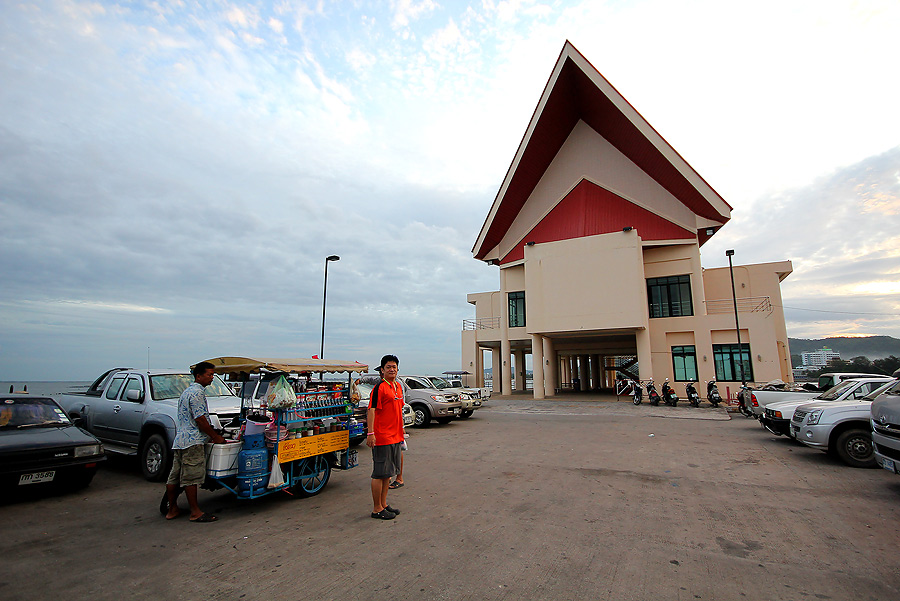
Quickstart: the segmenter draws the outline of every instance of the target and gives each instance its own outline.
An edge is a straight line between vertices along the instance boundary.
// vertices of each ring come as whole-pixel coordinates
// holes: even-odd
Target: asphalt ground
[[[133,460],[111,458],[89,487],[78,493],[3,498],[0,510],[2,520],[0,598],[6,601],[46,599],[248,599],[380,599],[610,599],[815,599],[900,600],[900,478],[884,471],[851,469],[822,453],[767,434],[753,421],[712,408],[668,407],[577,400],[537,401],[516,397],[494,399],[470,419],[411,432],[405,467],[406,486],[389,494],[389,503],[402,511],[392,522],[370,519],[370,454],[360,446],[360,467],[336,473],[320,495],[305,500],[280,494],[252,501],[238,500],[226,492],[200,492],[201,507],[221,518],[214,524],[193,524],[184,516],[168,523],[157,511],[164,486],[143,481]]]

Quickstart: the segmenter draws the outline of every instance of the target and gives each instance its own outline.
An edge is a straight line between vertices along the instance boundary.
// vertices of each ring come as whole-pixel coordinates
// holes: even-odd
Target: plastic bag
[[[295,406],[297,402],[296,395],[287,380],[284,376],[280,376],[278,380],[270,387],[266,395],[267,407],[271,409],[289,408]]]
[[[269,480],[267,486],[268,489],[278,488],[284,485],[285,482],[282,470],[276,456],[272,462],[272,467]]]

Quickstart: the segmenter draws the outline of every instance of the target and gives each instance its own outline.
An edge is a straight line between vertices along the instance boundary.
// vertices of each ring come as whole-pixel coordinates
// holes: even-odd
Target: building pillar
[[[562,372],[561,381],[562,384],[571,384],[571,367],[570,358],[567,356],[561,356],[561,374]]]
[[[635,332],[639,369],[639,378],[643,380],[649,379],[653,377],[653,372],[651,346],[650,335],[648,329],[640,329]]]
[[[484,388],[484,367],[483,350],[480,346],[476,346],[476,352],[474,362],[475,387],[480,388]]]
[[[524,349],[514,351],[515,365],[515,390],[520,391],[526,390],[526,380],[525,357],[526,354]]]
[[[501,339],[501,348],[500,352],[501,358],[501,394],[505,396],[512,394],[511,367],[510,363],[512,357],[510,343],[508,338],[505,337]]]
[[[579,356],[580,369],[579,371],[581,383],[581,391],[590,391],[590,372],[588,362],[588,356],[586,355]]]
[[[536,334],[532,334],[533,384],[533,395],[535,400],[539,400],[545,398],[545,363],[543,351],[543,336]],[[523,366],[523,374],[524,372],[524,364]]]
[[[602,388],[602,384],[600,380],[600,368],[599,361],[600,357],[596,354],[592,354],[590,357],[591,381],[591,389],[598,389]]]
[[[600,383],[600,388],[604,388],[607,387],[607,374],[605,366],[605,355],[597,355],[598,375],[598,379]]]
[[[543,337],[543,352],[544,362],[546,369],[544,373],[544,392],[545,396],[553,396],[558,385],[558,361],[552,340],[548,337]]]
[[[499,348],[491,348],[492,372],[492,394],[499,394],[501,389],[500,379],[501,377],[501,362],[500,360],[501,356]]]

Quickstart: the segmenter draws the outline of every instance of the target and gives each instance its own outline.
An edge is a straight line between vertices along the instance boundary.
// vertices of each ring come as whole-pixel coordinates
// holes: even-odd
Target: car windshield
[[[25,399],[3,399],[0,403],[0,429],[13,429],[35,427],[67,425],[72,424],[63,410],[53,400],[44,398],[27,398]]]
[[[443,378],[437,377],[430,377],[428,378],[436,389],[441,390],[448,388],[452,388],[450,382]]]
[[[871,401],[882,394],[896,395],[900,394],[900,379],[895,381],[887,382],[864,397],[863,400]]]
[[[160,375],[151,376],[150,381],[151,395],[154,400],[175,399],[179,398],[181,394],[194,380],[193,376],[189,374],[164,374]],[[207,397],[218,396],[234,396],[232,392],[225,384],[216,374],[210,385],[205,388],[205,393]]]
[[[824,400],[835,400],[848,389],[856,385],[857,382],[850,380],[846,380],[822,393],[816,398]]]

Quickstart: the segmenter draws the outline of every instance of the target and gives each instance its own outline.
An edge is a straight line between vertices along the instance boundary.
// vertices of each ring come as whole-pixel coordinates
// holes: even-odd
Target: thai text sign
[[[285,463],[299,459],[349,448],[349,431],[339,431],[283,441],[278,443],[278,463]]]

